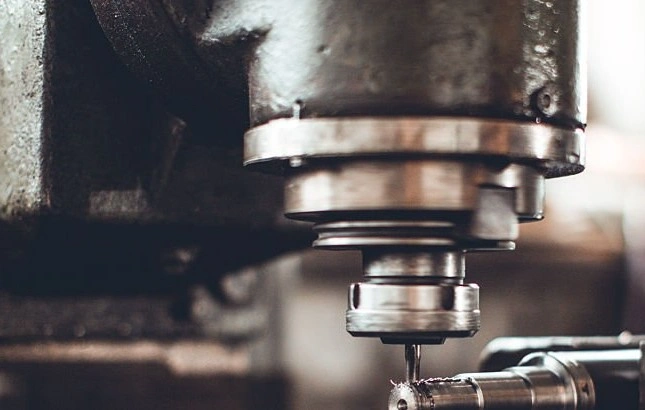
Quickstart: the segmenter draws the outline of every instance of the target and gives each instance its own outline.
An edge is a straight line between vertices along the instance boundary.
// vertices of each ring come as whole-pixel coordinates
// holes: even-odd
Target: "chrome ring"
[[[391,117],[369,118],[278,119],[249,130],[245,135],[244,164],[248,166],[292,160],[294,167],[309,158],[373,156],[386,155],[465,155],[502,156],[519,161],[541,161],[547,170],[546,177],[553,177],[579,173],[584,169],[585,151],[584,133],[580,129],[571,130],[544,124],[477,118],[455,117]]]

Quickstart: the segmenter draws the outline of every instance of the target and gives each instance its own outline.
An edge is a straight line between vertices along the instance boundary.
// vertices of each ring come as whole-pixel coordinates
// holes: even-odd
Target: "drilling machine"
[[[399,3],[326,4],[315,11],[316,35],[300,37],[285,53],[284,44],[273,44],[283,30],[271,31],[258,49],[250,70],[252,127],[245,135],[245,166],[255,169],[285,173],[285,212],[289,218],[312,222],[318,237],[312,246],[322,249],[359,249],[363,256],[364,281],[349,286],[346,330],[355,337],[379,337],[383,343],[405,345],[406,382],[395,384],[389,399],[389,410],[490,409],[586,409],[636,405],[641,353],[638,349],[610,352],[533,352],[515,366],[501,371],[464,374],[445,379],[420,379],[420,349],[423,344],[442,344],[446,338],[472,337],[480,327],[479,287],[465,282],[465,254],[469,252],[513,250],[519,222],[540,221],[544,215],[545,179],[577,174],[584,169],[584,131],[586,120],[586,81],[583,1],[476,2],[431,1],[404,8]],[[619,395],[605,386],[618,379],[633,387],[627,395],[622,389]],[[357,50],[364,60],[354,61]]]
[[[46,65],[62,60],[43,74],[49,86],[35,105],[11,112],[27,124],[26,113],[44,113],[33,121],[53,124],[34,145],[39,149],[21,151],[33,141],[6,142],[26,158],[38,157],[33,168],[15,166],[13,156],[2,157],[10,185],[27,187],[2,198],[4,219],[25,221],[24,214],[72,215],[80,219],[160,221],[237,227],[246,223],[272,232],[284,230],[270,218],[279,201],[259,202],[255,193],[276,192],[276,184],[260,173],[283,175],[284,211],[290,219],[313,223],[316,249],[362,251],[364,280],[349,287],[346,329],[354,336],[380,338],[383,343],[405,345],[406,381],[395,384],[388,403],[391,410],[488,409],[589,409],[615,405],[614,389],[605,397],[603,388],[623,376],[631,394],[638,389],[641,355],[637,341],[601,340],[587,344],[589,352],[550,352],[579,347],[580,343],[544,343],[499,353],[508,356],[530,353],[518,366],[442,379],[421,379],[419,365],[421,346],[474,335],[480,327],[479,286],[466,282],[465,258],[468,252],[513,250],[519,224],[544,218],[545,179],[581,173],[585,159],[586,81],[584,30],[584,0],[413,0],[402,2],[379,0],[349,2],[341,0],[134,1],[91,0],[92,11],[115,53],[134,76],[149,84],[154,97],[181,119],[167,127],[160,155],[151,160],[171,164],[188,123],[202,145],[215,133],[222,149],[234,151],[245,128],[243,161],[254,180],[228,171],[228,155],[219,167],[204,169],[245,184],[232,195],[229,184],[216,185],[221,195],[184,203],[163,193],[169,178],[164,166],[142,183],[140,172],[108,161],[130,143],[147,147],[148,140],[122,141],[113,146],[103,141],[126,129],[127,118],[140,117],[151,96],[145,94],[131,105],[135,115],[127,116],[115,97],[107,107],[96,106],[92,89],[118,71],[82,72],[89,79],[74,87],[77,53],[90,53],[92,46],[74,48],[64,43],[82,37],[70,30],[90,10],[79,1],[66,10],[58,1],[29,1],[21,10],[32,7],[29,23],[49,19],[42,45]],[[146,337],[203,336],[202,330],[171,323],[168,329],[136,329]],[[235,243],[268,256],[298,247],[292,244],[271,247],[276,237],[271,235],[251,244],[246,237]],[[89,100],[78,116],[66,104]],[[83,115],[100,120],[74,129]],[[194,182],[195,176],[187,173],[178,180]],[[248,207],[246,213],[236,209],[236,200]],[[109,85],[98,90],[105,95],[113,91]],[[95,140],[75,137],[86,131]],[[38,71],[43,61],[25,67]],[[46,328],[47,338],[59,330]],[[6,8],[22,7],[9,1]]]

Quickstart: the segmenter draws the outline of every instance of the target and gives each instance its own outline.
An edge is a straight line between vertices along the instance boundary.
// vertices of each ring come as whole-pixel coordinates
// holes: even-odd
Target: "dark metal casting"
[[[406,2],[406,7],[388,0],[375,0],[359,3],[329,0],[288,1],[262,0],[195,2],[176,0],[155,2],[92,0],[100,22],[117,51],[131,68],[173,98],[185,98],[194,87],[186,81],[199,81],[203,90],[220,90],[209,98],[212,117],[225,100],[236,106],[243,93],[247,71],[252,126],[280,117],[328,117],[370,115],[434,115],[473,116],[547,122],[568,128],[585,127],[584,99],[585,73],[579,62],[582,49],[578,16],[581,3],[577,1],[556,2],[496,0],[478,1],[418,0]]]

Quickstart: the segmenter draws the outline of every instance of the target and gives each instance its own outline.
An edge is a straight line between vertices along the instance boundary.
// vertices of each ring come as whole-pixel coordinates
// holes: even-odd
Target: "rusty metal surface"
[[[160,98],[137,80],[116,56],[99,25],[89,1],[34,0],[27,2],[10,1],[0,4],[0,197],[0,258],[3,287],[7,287],[7,277],[20,278],[20,282],[36,289],[52,282],[68,283],[75,277],[112,277],[115,283],[128,275],[151,279],[159,270],[157,265],[140,262],[160,251],[157,239],[188,241],[194,247],[208,246],[204,233],[210,229],[220,247],[227,238],[231,245],[248,246],[248,252],[227,252],[224,265],[218,267],[218,273],[257,261],[256,254],[268,259],[279,252],[306,246],[310,236],[281,219],[282,197],[279,178],[247,172],[242,168],[241,133],[237,144],[220,144],[218,140],[233,140],[228,126],[204,127],[199,123],[188,123],[168,113]],[[124,249],[118,245],[120,235],[139,238]],[[107,236],[114,252],[99,247]]]
[[[300,117],[359,115],[440,115],[489,117],[533,121],[538,120],[570,128],[579,127],[586,121],[583,102],[584,74],[579,65],[578,14],[579,2],[503,1],[408,1],[405,6],[385,0],[352,4],[341,1],[272,2],[275,21],[254,54],[249,70],[252,123],[259,124],[276,117],[291,117],[297,104]]]
[[[115,50],[137,77],[152,86],[172,109],[194,125],[206,127],[233,128],[239,135],[248,123],[246,95],[243,79],[232,84],[230,79],[237,76],[238,80],[246,77],[242,61],[233,61],[231,55],[224,61],[219,60],[219,54],[215,54],[214,65],[226,72],[227,76],[216,75],[203,56],[195,49],[192,35],[208,20],[209,1],[173,1],[155,2],[128,1],[93,1],[97,16]],[[212,135],[212,138],[231,137]]]
[[[182,120],[168,113],[160,98],[139,82],[117,57],[98,24],[88,1],[37,0],[28,2],[3,2],[0,23],[2,34],[0,85],[1,112],[0,143],[0,222],[20,223],[31,216],[53,215],[98,220],[153,222],[221,226],[241,225],[273,229],[279,219],[282,199],[279,180],[242,170],[241,138],[246,110],[235,108],[238,117],[233,118],[230,111],[215,116],[217,125],[207,126],[188,115]],[[180,88],[189,94],[209,81],[203,78],[192,89],[182,83]],[[181,95],[176,93],[178,104],[182,104]],[[227,122],[217,123],[218,119],[227,118]],[[183,80],[195,77],[179,75]]]
[[[585,68],[576,64],[580,49],[576,14],[579,2],[465,2],[458,7],[446,1],[412,2],[405,8],[380,0],[354,7],[338,1],[300,2],[255,0],[211,2],[92,1],[93,8],[85,1],[38,0],[21,7],[17,2],[3,2],[2,109],[0,207],[4,220],[32,214],[54,213],[86,218],[175,221],[214,225],[249,222],[272,228],[281,207],[279,181],[240,170],[241,131],[247,127],[249,109],[253,125],[275,118],[368,115],[423,115],[480,116],[545,122],[568,128],[582,127],[586,119],[581,95]],[[166,107],[186,121],[167,114]],[[18,35],[29,25],[28,36]]]
[[[25,212],[36,212],[44,207],[48,202],[47,194],[43,188],[43,101],[44,79],[42,75],[46,28],[46,18],[44,1],[39,0],[11,0],[0,3],[0,36],[3,42],[0,52],[0,220]]]
[[[407,2],[406,7],[384,0],[365,2],[357,5],[339,1],[269,1],[265,0],[221,1],[211,5],[180,0],[168,0],[162,3],[117,2],[106,0],[93,0],[93,5],[108,36],[126,62],[159,88],[178,88],[171,80],[179,73],[185,73],[188,61],[196,62],[190,70],[199,79],[204,73],[212,77],[210,84],[225,84],[231,88],[245,90],[245,72],[248,67],[251,124],[256,125],[277,117],[304,117],[368,115],[438,115],[477,116],[546,122],[569,128],[583,127],[586,120],[584,98],[585,68],[579,64],[582,47],[578,17],[582,2],[500,1],[421,1]],[[179,56],[172,44],[161,46],[152,40],[158,31],[146,29],[151,21],[160,22],[161,35],[184,45]],[[164,60],[162,64],[155,64],[164,54],[178,57],[176,62]],[[242,93],[234,93],[236,102]],[[155,70],[146,69],[153,63]]]
[[[0,4],[0,241],[0,340],[80,339],[201,338],[238,339],[251,338],[266,330],[268,305],[255,299],[246,306],[229,306],[218,284],[223,274],[308,244],[310,235],[281,224],[279,216],[282,201],[278,181],[242,170],[240,148],[217,146],[204,137],[205,130],[192,127],[166,111],[117,58],[101,30],[88,0],[42,0],[25,2],[11,1]],[[192,309],[201,302],[207,309]],[[227,133],[225,128],[207,131]],[[194,289],[207,289],[196,296]]]

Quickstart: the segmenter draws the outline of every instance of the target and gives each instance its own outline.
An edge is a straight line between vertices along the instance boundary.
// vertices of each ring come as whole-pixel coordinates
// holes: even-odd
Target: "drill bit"
[[[420,368],[421,345],[415,344],[406,344],[405,347],[406,376],[406,382],[414,382],[419,380]]]

